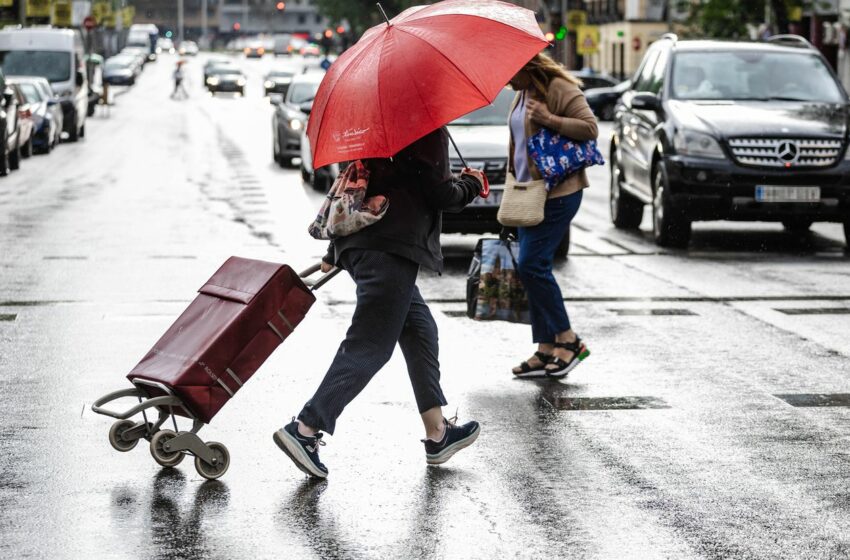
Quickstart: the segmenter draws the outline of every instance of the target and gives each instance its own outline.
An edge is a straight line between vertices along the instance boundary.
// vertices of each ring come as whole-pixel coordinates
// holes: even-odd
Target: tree
[[[689,28],[687,34],[711,38],[730,39],[742,39],[748,37],[747,24],[757,27],[764,22],[766,7],[769,11],[771,22],[770,33],[789,33],[789,11],[794,7],[811,8],[816,1],[806,0],[704,0],[698,1],[680,0],[679,7],[688,10],[689,15],[687,21]]]
[[[383,17],[376,4],[376,0],[315,0],[320,13],[333,22],[348,21],[353,32],[359,37],[365,30],[383,21]],[[381,4],[390,19],[408,7],[429,2],[420,0],[381,0]]]

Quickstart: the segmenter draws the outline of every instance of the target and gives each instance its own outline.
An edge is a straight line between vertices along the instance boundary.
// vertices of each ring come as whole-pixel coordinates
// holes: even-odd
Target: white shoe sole
[[[279,429],[273,435],[273,439],[278,446],[295,464],[302,471],[311,476],[319,478],[326,478],[328,474],[315,467],[300,444],[296,439],[283,429]]]
[[[438,465],[446,462],[455,454],[459,451],[471,445],[477,438],[481,430],[480,425],[470,435],[463,439],[456,442],[444,450],[438,455],[426,455],[426,462],[430,465]]]

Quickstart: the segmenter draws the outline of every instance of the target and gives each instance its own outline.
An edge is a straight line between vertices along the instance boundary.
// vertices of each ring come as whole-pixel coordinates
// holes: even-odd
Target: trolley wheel
[[[138,443],[139,439],[126,440],[122,437],[125,431],[134,427],[136,423],[130,420],[119,420],[112,425],[109,431],[109,442],[114,449],[120,452],[127,452],[133,449]]]
[[[168,429],[158,431],[151,439],[150,444],[150,452],[156,462],[163,467],[173,467],[177,465],[186,457],[182,451],[166,451],[165,444],[177,436],[175,431]]]
[[[206,442],[206,446],[212,451],[215,459],[215,464],[209,464],[196,455],[195,460],[195,467],[198,473],[207,480],[214,480],[220,478],[227,470],[229,466],[230,458],[228,450],[223,444],[216,442]]]

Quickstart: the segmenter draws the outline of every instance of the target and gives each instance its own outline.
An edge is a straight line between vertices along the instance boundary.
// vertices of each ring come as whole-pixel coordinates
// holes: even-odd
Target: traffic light
[[[241,29],[241,25],[239,22],[235,22],[232,27],[234,31],[238,31]]]
[[[277,2],[276,7],[277,11],[281,11],[285,10],[286,4],[285,6],[285,2],[280,1],[282,2]]]
[[[568,31],[566,27],[565,26],[561,26],[555,35],[555,37],[558,41],[563,40],[566,36]]]
[[[330,29],[326,29],[324,33],[324,37],[328,39],[331,39],[333,36],[333,31]]]
[[[340,25],[336,29],[337,34],[341,35],[345,33],[345,29],[344,27]]]

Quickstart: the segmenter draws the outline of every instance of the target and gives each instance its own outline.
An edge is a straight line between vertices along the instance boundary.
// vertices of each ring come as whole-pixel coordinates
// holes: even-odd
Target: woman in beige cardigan
[[[586,346],[572,329],[560,289],[552,272],[553,261],[558,244],[567,231],[581,204],[582,190],[589,185],[585,172],[580,170],[549,190],[543,222],[535,226],[518,228],[519,250],[517,265],[519,275],[528,294],[533,341],[538,347],[533,356],[513,369],[514,375],[521,378],[544,377],[563,378],[589,354]],[[511,137],[508,169],[519,183],[541,180],[541,175],[528,153],[526,141],[544,127],[576,141],[596,139],[598,133],[596,120],[579,88],[580,82],[545,54],[538,54],[511,79],[510,86],[518,92],[510,116]]]

